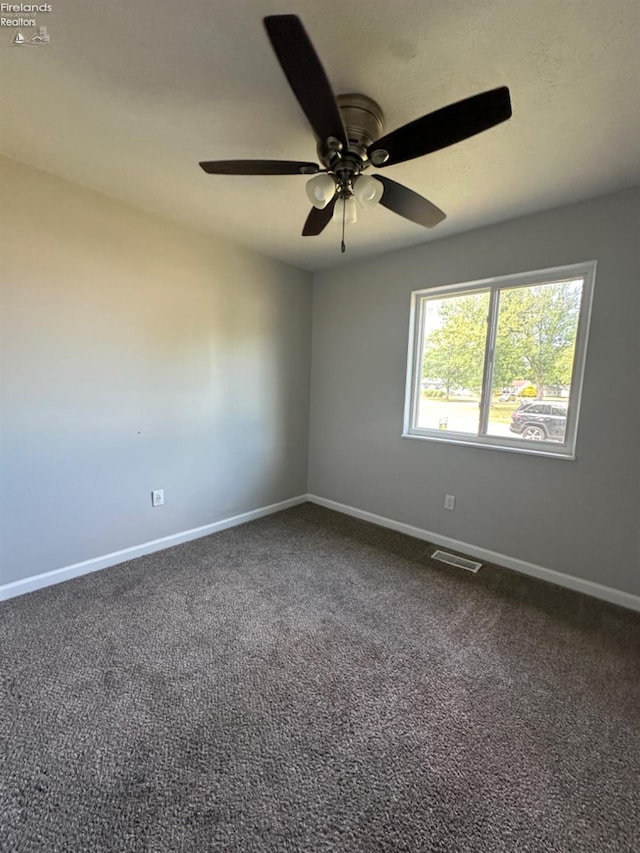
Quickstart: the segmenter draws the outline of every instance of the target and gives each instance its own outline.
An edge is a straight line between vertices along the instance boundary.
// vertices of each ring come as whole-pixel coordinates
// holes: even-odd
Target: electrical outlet
[[[164,505],[164,490],[161,489],[157,490],[153,490],[151,494],[152,502],[152,506],[155,507]]]
[[[455,495],[445,495],[444,508],[448,510],[455,510]]]

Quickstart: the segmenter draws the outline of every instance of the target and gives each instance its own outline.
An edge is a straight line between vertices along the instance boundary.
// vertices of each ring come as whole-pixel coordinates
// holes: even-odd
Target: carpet
[[[202,851],[463,851],[637,851],[640,846],[640,615],[488,564],[476,575],[431,561],[429,544],[307,503],[262,519],[0,604],[0,747],[0,849],[5,852]]]

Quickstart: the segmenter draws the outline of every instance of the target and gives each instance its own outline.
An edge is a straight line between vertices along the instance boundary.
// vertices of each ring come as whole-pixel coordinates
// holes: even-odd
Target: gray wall
[[[151,216],[48,175],[4,159],[0,161],[3,199],[1,325],[2,358],[0,523],[1,527],[0,584],[34,575],[296,496],[306,491],[311,303],[311,275]],[[164,488],[166,506],[151,509],[150,490]]]
[[[639,594],[640,422],[640,258],[637,247],[640,192],[631,190],[318,274],[315,278],[309,492],[510,556]],[[0,312],[1,371],[0,376],[0,583],[10,582],[198,526],[307,492],[311,307],[311,275],[159,219],[9,160],[0,159],[3,207]],[[414,289],[589,260],[598,263],[576,462],[571,462],[401,438],[410,292]],[[166,507],[151,509],[149,492],[164,487]],[[457,495],[455,513],[442,509],[444,493]]]
[[[309,492],[512,557],[629,592],[640,593],[639,509],[640,505],[640,256],[638,249],[640,191],[634,190],[539,214],[319,274],[315,277]],[[567,264],[593,259],[598,262],[577,448],[576,462],[401,438],[411,290]],[[444,493],[457,495],[455,512],[443,510]]]

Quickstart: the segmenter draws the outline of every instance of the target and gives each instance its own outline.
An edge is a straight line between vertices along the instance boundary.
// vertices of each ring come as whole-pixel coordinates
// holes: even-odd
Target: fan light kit
[[[384,135],[384,116],[378,104],[370,98],[360,94],[334,95],[323,67],[299,18],[294,15],[272,15],[264,19],[267,35],[287,79],[315,134],[317,155],[323,167],[314,162],[267,160],[204,161],[199,164],[208,174],[245,175],[313,175],[306,183],[306,192],[312,207],[302,230],[302,236],[318,236],[332,219],[342,226],[341,250],[345,252],[344,225],[357,222],[359,208],[367,210],[378,204],[423,227],[432,228],[445,218],[445,213],[434,204],[405,186],[384,176],[362,174],[371,166],[381,169],[442,149],[490,128],[510,118],[512,113],[509,90],[504,86],[470,97],[428,114]]]

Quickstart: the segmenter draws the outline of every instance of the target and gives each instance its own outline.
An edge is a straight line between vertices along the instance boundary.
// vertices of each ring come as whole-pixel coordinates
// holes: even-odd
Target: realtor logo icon
[[[45,26],[38,27],[38,33],[30,38],[24,36],[22,32],[18,30],[12,39],[12,43],[16,45],[33,45],[33,46],[46,44],[50,42],[50,37]]]

